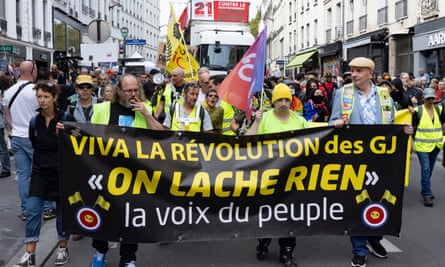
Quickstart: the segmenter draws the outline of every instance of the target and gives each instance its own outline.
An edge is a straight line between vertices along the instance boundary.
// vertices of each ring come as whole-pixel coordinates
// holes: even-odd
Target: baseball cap
[[[423,91],[424,98],[427,99],[431,98],[435,98],[435,93],[434,89],[430,88],[425,88]]]
[[[90,75],[78,75],[76,79],[76,84],[79,85],[84,84],[88,84],[92,86],[94,86],[93,83],[92,79]]]

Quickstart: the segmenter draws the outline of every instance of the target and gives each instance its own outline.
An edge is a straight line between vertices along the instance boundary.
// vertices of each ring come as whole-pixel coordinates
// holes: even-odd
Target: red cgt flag
[[[178,21],[182,30],[184,30],[188,23],[188,6],[186,6],[180,16]]]

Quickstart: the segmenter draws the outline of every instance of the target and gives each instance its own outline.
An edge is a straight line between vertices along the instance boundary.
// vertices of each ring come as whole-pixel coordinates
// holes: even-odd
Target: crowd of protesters
[[[184,69],[177,68],[168,74],[154,67],[146,73],[122,74],[109,70],[97,70],[80,69],[67,74],[60,71],[56,64],[47,70],[37,69],[35,62],[26,60],[20,64],[18,78],[10,72],[0,72],[0,85],[3,107],[3,112],[0,117],[0,157],[1,167],[0,178],[11,177],[10,153],[15,156],[16,176],[21,203],[20,216],[26,223],[25,239],[26,249],[24,256],[15,266],[34,266],[36,261],[34,252],[39,238],[41,213],[45,219],[57,217],[57,232],[60,240],[55,265],[64,265],[68,260],[68,235],[62,231],[58,192],[51,192],[58,188],[57,166],[42,164],[42,158],[58,155],[55,145],[57,133],[66,121],[135,127],[158,130],[191,131],[228,135],[260,134],[275,129],[279,132],[291,129],[302,129],[313,123],[331,124],[337,127],[341,118],[332,118],[338,115],[338,96],[347,85],[360,89],[359,83],[363,76],[362,69],[366,70],[366,81],[361,84],[372,92],[385,89],[392,99],[395,109],[408,109],[413,115],[415,149],[421,163],[421,191],[424,206],[433,207],[433,198],[430,181],[435,159],[444,142],[439,142],[429,145],[422,144],[421,140],[430,138],[425,132],[432,129],[437,130],[436,139],[442,138],[442,122],[445,116],[442,107],[445,102],[445,79],[427,74],[420,68],[417,78],[413,73],[403,72],[396,75],[385,73],[378,75],[374,73],[374,63],[368,59],[361,58],[358,65],[351,65],[352,72],[346,72],[341,76],[328,72],[322,76],[315,72],[299,73],[293,77],[284,77],[280,75],[272,75],[264,80],[264,90],[254,96],[252,103],[252,118],[246,118],[246,113],[233,107],[218,95],[219,87],[226,77],[225,75],[212,75],[208,69],[202,67],[194,81],[186,83]],[[298,266],[292,254],[296,241],[283,236],[280,240],[280,260],[284,266]],[[121,259],[119,266],[136,266],[136,256],[137,244],[122,243],[120,249]],[[93,257],[92,267],[102,267],[105,263],[105,256],[108,249],[107,240],[93,239],[93,246],[96,250]],[[257,257],[260,261],[266,257],[270,239],[260,239],[257,249]],[[372,241],[372,247],[382,259],[387,255],[378,238]],[[355,255],[351,266],[366,266],[366,254]],[[289,119],[297,121],[299,125],[280,125]],[[7,143],[7,135],[11,135],[10,150]],[[29,177],[37,177],[30,186]],[[83,237],[74,234],[74,241]],[[353,239],[353,246],[358,240]]]

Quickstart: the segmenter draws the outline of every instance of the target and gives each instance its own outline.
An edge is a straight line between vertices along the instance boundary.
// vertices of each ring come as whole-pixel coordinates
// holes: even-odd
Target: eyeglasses
[[[139,91],[139,89],[135,88],[136,89],[122,89],[123,92],[127,94],[134,94],[132,93],[137,94]]]
[[[214,94],[210,94],[208,95],[207,96],[207,97],[212,98],[218,98],[218,95]]]
[[[426,100],[434,100],[436,98],[426,98]]]

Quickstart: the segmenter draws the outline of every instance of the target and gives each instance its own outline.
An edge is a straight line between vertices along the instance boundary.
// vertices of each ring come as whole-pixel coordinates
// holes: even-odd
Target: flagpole
[[[187,58],[188,64],[189,62],[189,66],[191,73],[191,77],[193,81],[194,79],[194,72],[193,70],[191,61],[189,52],[188,51],[187,44],[186,46],[185,39],[183,33],[184,32],[181,32],[182,38],[182,39],[184,46]]]

